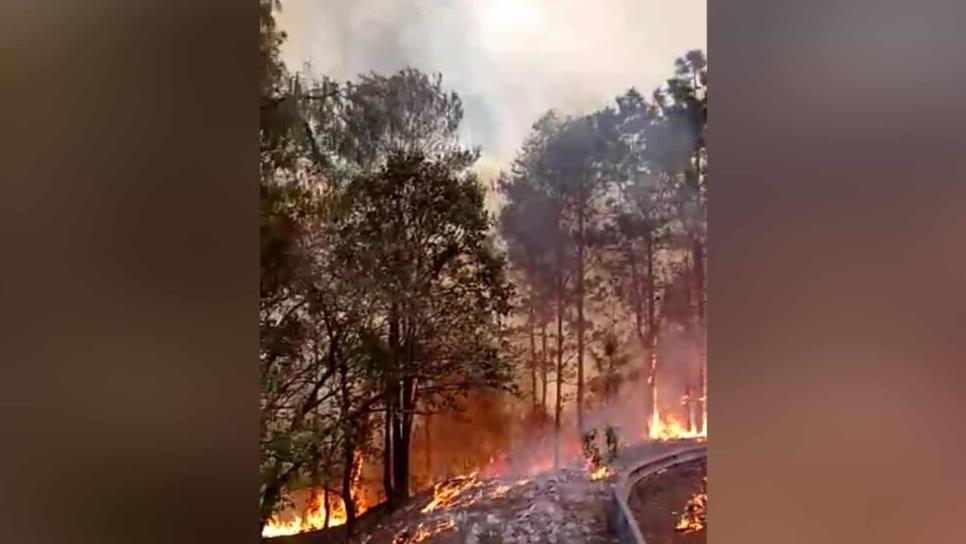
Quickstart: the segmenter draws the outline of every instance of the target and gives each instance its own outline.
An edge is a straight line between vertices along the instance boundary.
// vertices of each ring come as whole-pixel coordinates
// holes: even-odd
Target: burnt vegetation
[[[413,493],[451,476],[498,461],[518,434],[547,436],[555,467],[563,461],[563,436],[595,436],[588,414],[615,403],[629,386],[647,392],[647,401],[634,408],[643,428],[657,400],[657,384],[667,357],[662,338],[682,338],[693,349],[679,388],[688,401],[686,419],[704,411],[704,364],[707,160],[704,138],[707,114],[707,73],[705,55],[695,50],[677,60],[672,77],[648,98],[632,88],[600,111],[572,116],[550,111],[537,120],[512,165],[496,179],[499,209],[488,209],[485,186],[472,169],[482,150],[463,146],[457,136],[463,114],[461,98],[444,87],[441,79],[410,68],[390,75],[366,74],[354,81],[312,80],[290,73],[278,58],[284,35],[274,24],[275,3],[262,1],[261,27],[260,272],[261,462],[260,514],[263,527],[288,505],[298,490],[313,489],[326,525],[345,524],[345,533],[352,536],[360,513],[377,505],[389,511],[405,505]],[[607,426],[605,451],[593,450],[596,465],[617,456],[618,430]]]

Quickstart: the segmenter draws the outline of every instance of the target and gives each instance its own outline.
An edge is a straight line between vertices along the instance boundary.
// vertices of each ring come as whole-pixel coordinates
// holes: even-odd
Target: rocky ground
[[[628,503],[637,520],[645,540],[649,544],[704,544],[707,540],[707,528],[689,533],[679,532],[675,528],[688,502],[700,488],[707,474],[706,459],[700,459],[666,469],[637,483],[632,490]]]
[[[502,478],[464,477],[445,482],[434,490],[416,494],[407,506],[388,515],[378,507],[364,514],[354,544],[581,544],[616,543],[616,536],[610,528],[614,476],[593,482],[585,468],[566,468],[525,478]],[[344,542],[344,526],[331,529],[269,540],[273,544],[331,544]],[[618,471],[633,462],[681,447],[680,443],[648,443],[624,450],[616,465]],[[668,503],[667,508],[680,510],[691,492],[689,488],[681,492],[681,505]],[[647,544],[655,544],[669,540],[649,540]],[[649,504],[654,500],[649,494],[646,498]],[[681,542],[705,542],[691,539]],[[678,496],[668,496],[672,503]]]
[[[433,497],[429,496],[396,513],[383,524],[359,539],[359,544],[412,544],[422,542],[437,544],[555,544],[612,543],[616,539],[607,526],[612,483],[608,480],[592,481],[583,469],[565,469],[527,479],[507,480],[498,478],[481,480],[472,479],[448,481],[435,496],[446,495],[447,501],[433,503]]]

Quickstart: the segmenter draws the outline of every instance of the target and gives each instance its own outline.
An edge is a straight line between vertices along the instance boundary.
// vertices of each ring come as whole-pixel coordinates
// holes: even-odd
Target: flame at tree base
[[[440,508],[447,508],[455,506],[459,504],[458,500],[467,498],[464,492],[480,484],[479,475],[477,471],[464,476],[455,478],[433,485],[433,498],[421,511],[422,514],[428,514]]]
[[[615,474],[614,470],[607,466],[601,466],[596,469],[591,470],[589,476],[592,481],[598,481],[609,478]]]
[[[553,439],[551,435],[536,446],[529,444],[495,453],[487,461],[474,465],[468,464],[463,475],[433,482],[434,478],[430,474],[425,484],[432,489],[432,499],[420,510],[424,516],[440,510],[467,506],[479,499],[476,489],[482,486],[485,480],[500,479],[506,482],[495,487],[490,498],[498,499],[508,491],[510,486],[525,483],[529,478],[561,468],[584,468],[590,481],[603,481],[615,476],[614,470],[606,465],[601,466],[588,462],[581,451],[581,442],[575,433],[561,434],[559,464],[555,462]],[[262,530],[262,537],[286,536],[344,525],[348,518],[341,497],[333,492],[328,494],[328,506],[321,488],[302,491],[307,494],[303,510],[291,509],[286,514],[273,517]],[[674,414],[653,409],[649,418],[644,421],[643,434],[632,433],[628,445],[638,444],[641,439],[660,442],[678,440],[695,440],[702,441],[707,439],[706,407],[696,418],[677,418]],[[378,498],[367,501],[369,485],[364,485],[358,472],[354,478],[353,494],[357,503],[356,516],[365,513],[368,505],[377,504]],[[409,542],[424,540],[431,535],[450,529],[449,527],[426,525],[407,535]]]
[[[301,515],[297,515],[290,519],[283,519],[277,516],[270,519],[261,532],[263,537],[271,537],[292,535],[304,532],[322,529],[326,528],[326,513],[328,509],[328,527],[333,527],[345,524],[347,520],[347,514],[341,497],[330,493],[328,500],[328,505],[324,505],[324,494],[314,488],[310,490],[305,509]],[[357,515],[365,510],[364,505],[357,505]]]
[[[665,441],[687,439],[707,440],[707,424],[706,413],[702,415],[702,420],[699,428],[697,424],[693,421],[687,424],[677,419],[671,414],[662,414],[658,409],[654,409],[647,426],[647,439],[654,441]]]
[[[455,526],[455,521],[451,519],[445,519],[421,523],[417,526],[415,531],[411,536],[406,532],[396,536],[393,540],[393,544],[416,544],[424,541],[440,533],[453,529]]]

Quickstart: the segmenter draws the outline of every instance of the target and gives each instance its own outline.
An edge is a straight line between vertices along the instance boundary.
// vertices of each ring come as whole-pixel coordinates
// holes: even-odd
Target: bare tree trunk
[[[398,506],[403,504],[409,499],[410,493],[409,487],[410,481],[410,449],[415,406],[415,383],[413,378],[407,377],[403,379],[400,398],[401,410],[397,417],[398,431],[394,436],[395,442],[393,449],[395,464],[394,485],[395,499],[394,504]]]
[[[697,317],[699,326],[703,326],[705,319],[706,309],[705,292],[706,294],[705,275],[705,257],[704,245],[700,239],[699,235],[694,236],[692,252],[693,270],[696,295]]]
[[[689,432],[696,432],[696,423],[692,409],[693,405],[692,394],[692,390],[690,382],[687,382],[685,386],[684,398],[683,399],[685,421],[687,422],[687,428]]]
[[[414,377],[403,375],[398,393],[394,398],[397,405],[394,422],[395,426],[393,436],[393,452],[394,470],[393,487],[394,495],[393,504],[397,508],[407,502],[410,496],[410,461],[412,430],[416,405],[416,381]],[[399,368],[405,372],[414,365],[416,354],[416,328],[410,316],[405,319],[405,331],[406,337],[404,348],[398,351],[399,355],[397,360],[401,362]]]
[[[353,536],[355,527],[355,507],[352,496],[352,474],[355,457],[356,444],[355,439],[358,431],[355,427],[355,422],[348,419],[352,403],[348,362],[344,357],[338,357],[340,406],[340,419],[342,423],[343,455],[342,496],[344,508],[346,515],[346,542]],[[325,515],[325,526],[329,527],[330,511],[328,485],[325,485],[323,503],[326,510]],[[330,350],[330,364],[336,365],[336,351]]]
[[[696,285],[697,313],[697,322],[699,377],[698,387],[701,392],[697,408],[702,419],[702,432],[706,431],[707,395],[706,374],[705,370],[707,363],[707,331],[706,308],[706,296],[707,290],[705,268],[705,249],[699,234],[694,237],[692,256],[694,281]]]
[[[549,367],[548,348],[547,333],[547,324],[544,320],[541,329],[542,357],[541,356],[542,368],[542,376],[541,399],[542,414],[547,414],[548,412],[547,399]]]
[[[705,365],[706,357],[703,357],[699,369],[699,389],[701,397],[698,399],[697,406],[698,415],[701,419],[701,426],[699,430],[702,434],[707,432],[707,391]]]
[[[653,412],[654,401],[651,387],[653,378],[652,373],[653,368],[651,359],[652,347],[649,337],[650,324],[651,320],[650,313],[645,314],[644,304],[645,292],[639,268],[638,257],[633,242],[629,240],[626,250],[631,273],[631,281],[632,299],[635,321],[635,333],[642,350],[643,355],[641,363],[642,375],[646,379],[647,393],[645,410],[649,413]],[[648,419],[648,426],[652,420]],[[648,307],[652,306],[649,301]]]
[[[576,277],[577,307],[577,427],[579,433],[583,434],[584,428],[584,353],[585,349],[584,342],[585,327],[584,318],[585,288],[585,211],[586,203],[583,196],[583,187],[582,185],[579,196],[578,215],[577,272]]]
[[[646,288],[647,310],[646,326],[647,334],[649,340],[655,336],[656,314],[654,263],[653,230],[648,230],[645,241],[646,263]]]
[[[564,314],[561,271],[558,275],[558,286],[556,306],[557,331],[556,340],[557,347],[556,356],[556,390],[554,427],[555,431],[554,467],[558,469],[560,458],[562,399],[563,359],[563,314]]]
[[[261,497],[260,512],[260,516],[261,526],[264,527],[271,519],[274,505],[281,498],[281,489],[283,482],[281,478],[277,478],[268,484],[262,493]],[[276,470],[278,470],[277,463],[276,464]]]
[[[536,410],[538,404],[537,385],[537,365],[534,323],[535,319],[535,305],[532,281],[531,282],[528,299],[529,303],[528,328],[530,351],[530,361],[532,392],[532,399],[533,409]]]
[[[430,427],[431,423],[430,415],[427,413],[424,417],[424,435],[426,454],[425,458],[427,479],[430,485],[433,481],[432,449],[431,438],[431,431]]]
[[[352,485],[355,466],[355,448],[352,440],[347,438],[344,447],[344,467],[342,481],[342,497],[346,514],[346,542],[354,535],[356,517],[354,499],[352,496]],[[328,518],[328,506],[326,503],[327,513]]]
[[[330,495],[328,486],[323,486],[323,497],[322,502],[324,510],[324,522],[323,527],[327,529],[330,525]]]
[[[395,501],[396,495],[395,488],[396,478],[395,469],[397,464],[395,447],[397,443],[396,433],[398,416],[397,409],[399,402],[399,384],[394,377],[390,376],[386,385],[386,405],[384,433],[383,466],[383,483],[386,500],[391,510],[396,507]],[[390,306],[388,340],[390,353],[393,360],[393,368],[399,370],[401,365],[400,348],[400,327],[398,306],[395,302]]]
[[[394,496],[393,484],[394,482],[394,474],[393,437],[393,400],[391,396],[385,401],[387,403],[384,420],[383,441],[383,485],[385,497],[391,509]]]
[[[645,320],[640,273],[638,269],[637,257],[634,246],[632,242],[628,242],[626,250],[631,273],[631,278],[632,302],[634,310],[635,326],[635,333],[642,346],[646,346],[644,339]]]
[[[657,381],[657,366],[658,362],[657,345],[657,335],[654,261],[655,256],[653,234],[653,228],[649,228],[645,241],[646,263],[646,296],[647,300],[646,339],[649,365],[647,380],[649,387],[649,395],[651,416],[649,426],[655,422],[659,412]]]

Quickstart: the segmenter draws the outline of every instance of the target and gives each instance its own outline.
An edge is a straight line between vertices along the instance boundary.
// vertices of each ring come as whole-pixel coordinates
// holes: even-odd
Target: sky
[[[485,176],[507,166],[538,117],[549,109],[575,114],[596,110],[633,85],[647,95],[673,73],[673,60],[691,49],[706,49],[707,35],[706,0],[285,0],[276,20],[289,37],[282,49],[283,59],[291,71],[303,71],[307,60],[311,65],[310,75],[325,75],[340,80],[354,80],[359,74],[372,71],[388,74],[409,66],[431,73],[442,73],[444,87],[458,92],[464,104],[463,138],[470,144],[482,146],[483,157],[478,167]]]

